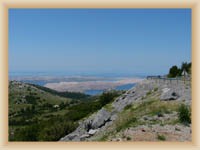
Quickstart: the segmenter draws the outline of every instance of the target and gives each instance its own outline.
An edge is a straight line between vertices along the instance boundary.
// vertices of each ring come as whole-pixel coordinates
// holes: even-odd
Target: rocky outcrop
[[[105,126],[108,122],[112,121],[111,118],[111,113],[107,111],[103,108],[100,110],[95,114],[94,114],[87,119],[80,123],[79,127],[72,133],[68,135],[63,138],[59,139],[62,141],[81,141],[87,138],[88,138],[96,133],[101,127]]]
[[[80,122],[79,127],[73,132],[60,139],[60,141],[84,141],[90,138],[96,134],[105,130],[108,126],[112,125],[113,121],[118,117],[118,113],[122,111],[126,106],[131,104],[135,102],[135,101],[139,101],[149,94],[153,93],[153,92],[160,96],[160,100],[183,100],[187,103],[191,103],[191,88],[182,84],[166,84],[161,82],[157,82],[150,80],[144,80],[136,85],[135,87],[127,91],[127,92],[115,99],[115,101],[111,104],[112,108],[111,110],[107,110],[106,108],[103,108],[86,119]],[[150,118],[145,118],[148,119]]]
[[[173,90],[168,88],[164,88],[163,90],[162,88],[162,93],[160,97],[160,100],[177,100],[179,98],[179,94],[177,93]]]
[[[111,113],[107,111],[103,108],[104,109],[102,109],[98,112],[94,118],[91,123],[91,128],[94,129],[100,128],[100,127],[105,125],[106,123],[106,122],[110,121]]]

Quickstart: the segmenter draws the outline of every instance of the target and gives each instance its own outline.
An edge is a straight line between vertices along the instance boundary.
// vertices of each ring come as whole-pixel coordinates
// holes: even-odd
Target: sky
[[[169,68],[173,65],[180,66],[183,61],[191,62],[191,9],[9,9],[9,72],[64,72],[74,74],[118,74],[147,74],[152,75],[168,73]]]

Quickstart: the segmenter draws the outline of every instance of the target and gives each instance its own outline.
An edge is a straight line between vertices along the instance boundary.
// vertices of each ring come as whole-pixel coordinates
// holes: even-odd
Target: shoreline
[[[134,84],[142,81],[145,79],[135,78],[127,78],[129,79],[124,79],[113,81],[92,81],[74,82],[66,82],[48,83],[43,86],[57,91],[63,92],[64,91],[79,92],[83,92],[89,90],[102,90],[113,89],[119,86],[121,86],[129,84]]]

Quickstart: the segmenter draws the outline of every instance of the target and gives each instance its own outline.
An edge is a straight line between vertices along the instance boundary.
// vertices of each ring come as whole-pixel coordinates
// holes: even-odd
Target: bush
[[[147,96],[153,93],[152,92],[151,90],[147,92],[146,95]]]
[[[186,125],[191,123],[191,114],[189,109],[186,105],[182,104],[179,108],[178,110],[179,120],[181,123],[186,124]]]
[[[15,136],[13,140],[22,141],[37,141],[38,139],[38,134],[40,129],[38,125],[30,125],[30,126],[23,128],[19,129],[16,133],[15,131]]]
[[[157,135],[157,139],[163,141],[167,140],[166,139],[164,135]]]
[[[28,95],[26,96],[25,97],[25,98],[28,104],[35,104],[33,105],[37,104],[37,99],[39,98],[32,95]]]
[[[62,121],[64,122],[60,122],[52,124],[51,125],[51,126],[46,125],[45,128],[42,129],[39,134],[38,139],[41,141],[57,141],[62,137],[68,134],[74,130],[76,129],[77,125],[77,123],[74,123],[70,121]]]
[[[158,89],[158,87],[154,88],[154,91],[157,91]]]
[[[125,105],[124,110],[128,110],[128,109],[132,108],[132,104],[130,104],[126,106]]]
[[[126,138],[128,142],[129,141],[131,140],[131,137],[128,137]]]
[[[115,97],[119,96],[120,95],[116,92],[107,92],[103,93],[100,97],[100,102],[102,106],[103,106],[113,101]]]

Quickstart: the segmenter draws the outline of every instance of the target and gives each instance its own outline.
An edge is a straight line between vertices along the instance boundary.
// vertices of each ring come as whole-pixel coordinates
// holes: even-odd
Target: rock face
[[[167,88],[163,88],[165,89],[162,89],[162,93],[160,97],[160,100],[176,100],[180,97],[179,96],[176,92],[171,89]]]
[[[104,109],[102,109],[97,113],[95,117],[92,121],[91,128],[94,129],[100,128],[101,126],[105,125],[105,123],[109,121],[111,116],[111,113],[107,111],[103,108]]]
[[[191,102],[191,88],[189,88],[183,84],[178,84],[174,83],[168,84],[165,83],[146,80],[144,80],[136,85],[135,87],[129,90],[124,94],[115,99],[115,101],[111,104],[113,109],[108,111],[105,107],[101,109],[96,113],[92,114],[91,116],[86,119],[81,121],[78,128],[73,132],[60,139],[60,141],[84,141],[90,138],[99,132],[105,131],[107,127],[108,126],[112,125],[113,121],[118,117],[118,113],[122,111],[126,106],[131,104],[135,102],[135,101],[139,101],[141,100],[150,93],[156,91],[156,94],[159,95],[161,100],[184,100],[186,104],[187,103],[190,104]],[[143,118],[148,120],[150,118]]]
[[[78,128],[72,133],[68,135],[61,139],[61,141],[82,141],[82,140],[87,138],[95,134],[98,130],[100,128],[103,126],[105,126],[108,122],[112,121],[110,120],[111,116],[111,113],[107,111],[103,108],[100,110],[95,114],[94,114],[87,119],[81,123],[80,124]]]
[[[96,130],[90,129],[88,133],[90,134],[88,135],[93,135],[98,131]]]

